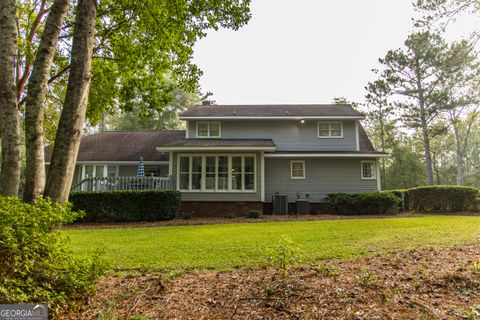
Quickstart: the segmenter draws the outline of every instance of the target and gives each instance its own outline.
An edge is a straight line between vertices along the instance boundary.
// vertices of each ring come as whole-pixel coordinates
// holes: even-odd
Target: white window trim
[[[116,176],[114,177],[119,177],[119,166],[117,165],[111,165],[100,163],[97,164],[93,163],[91,164],[86,164],[80,165],[81,171],[81,180],[85,179],[86,173],[86,166],[93,166],[93,177],[95,177],[96,173],[96,168],[99,166],[103,166],[103,175],[102,177],[104,178],[108,176],[108,167],[115,167],[115,171]]]
[[[290,171],[291,179],[294,180],[303,180],[306,178],[306,174],[305,161],[303,160],[291,160],[290,163]],[[302,163],[303,171],[303,176],[301,177],[294,177],[293,174],[293,164],[295,163]]]
[[[322,139],[340,139],[344,138],[343,122],[341,121],[318,121],[317,124],[317,138]],[[339,136],[331,136],[331,124],[340,124],[341,131],[341,135]],[[329,136],[320,136],[319,131],[320,124],[329,124]]]
[[[361,161],[361,165],[360,168],[361,172],[361,176],[362,180],[376,180],[377,176],[377,168],[376,161]],[[366,163],[372,164],[374,166],[372,171],[373,175],[372,177],[364,177],[363,172],[363,164],[367,164]]]
[[[196,123],[196,138],[221,138],[221,122],[215,121],[202,121]],[[199,124],[207,124],[208,126],[208,135],[206,136],[200,136],[198,135],[199,129]],[[212,124],[218,124],[219,128],[219,134],[218,136],[214,136],[210,135],[210,125]]]
[[[256,154],[177,154],[176,164],[176,190],[185,193],[257,193],[257,176],[258,172],[257,167],[257,159]],[[243,167],[245,157],[253,157],[254,161],[254,186],[253,190],[236,190],[232,189],[232,157],[242,157],[242,165]],[[192,189],[191,182],[189,185],[189,189],[180,189],[180,157],[202,157],[202,182],[201,189]],[[215,190],[205,190],[205,181],[206,172],[205,168],[206,162],[206,157],[211,157],[216,157],[216,168],[215,175],[216,179],[215,184]],[[228,189],[218,189],[218,157],[223,156],[228,157]],[[192,162],[190,159],[189,164],[189,181],[192,181]],[[242,188],[244,188],[244,180],[242,183]]]

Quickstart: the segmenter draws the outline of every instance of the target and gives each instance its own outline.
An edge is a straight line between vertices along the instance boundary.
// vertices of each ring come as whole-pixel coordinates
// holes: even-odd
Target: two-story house
[[[146,172],[153,172],[158,176],[169,176],[171,186],[182,193],[182,211],[212,215],[230,212],[244,212],[251,209],[271,210],[270,204],[275,195],[286,195],[291,204],[303,198],[314,204],[320,202],[328,193],[337,192],[355,193],[381,190],[378,159],[388,155],[375,151],[360,122],[365,116],[348,105],[201,105],[192,107],[180,116],[186,127],[186,131],[156,132],[106,132],[83,138],[78,158],[75,178],[77,182],[89,176],[122,176],[122,172],[133,175],[140,156],[145,158]]]

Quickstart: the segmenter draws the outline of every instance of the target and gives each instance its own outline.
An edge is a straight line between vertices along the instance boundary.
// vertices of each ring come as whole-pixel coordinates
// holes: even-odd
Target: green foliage
[[[439,212],[441,213],[466,211],[473,210],[477,199],[479,197],[480,193],[479,189],[470,187],[450,186],[428,186],[409,189],[405,194],[405,206],[407,210],[419,212]]]
[[[178,191],[164,190],[147,190],[143,191],[123,191],[101,192],[77,192],[70,195],[69,200],[73,205],[74,209],[86,212],[85,221],[93,222],[106,221],[152,221],[169,220],[174,219],[179,210],[180,202],[180,194]]]
[[[348,194],[344,193],[334,193],[328,194],[324,200],[334,207],[337,214],[349,214],[353,215],[360,214],[388,214],[397,212],[400,204],[401,199],[395,194],[388,192],[373,192],[369,193]]]
[[[334,265],[323,264],[322,265],[318,265],[312,266],[312,270],[313,269],[320,272],[326,276],[331,277],[336,277],[340,275],[340,272],[337,267],[333,266]]]
[[[361,286],[366,287],[368,287],[372,285],[378,280],[378,276],[375,275],[371,273],[367,270],[361,270],[361,271],[357,276],[358,279]]]
[[[470,264],[470,266],[472,270],[476,275],[480,276],[480,261],[478,260],[474,261]]]
[[[297,268],[302,261],[304,260],[303,255],[301,250],[288,236],[282,235],[280,240],[278,244],[270,254],[270,260],[273,266],[282,272],[284,276],[288,276],[290,267]]]
[[[417,187],[426,184],[425,173],[425,169],[420,151],[416,150],[415,146],[408,142],[404,141],[401,145],[396,145],[392,150],[390,154],[390,159],[387,160],[388,162],[386,169],[385,180],[385,189],[392,189]]]
[[[208,30],[216,30],[220,27],[236,30],[246,24],[250,18],[249,0],[232,0],[215,2],[209,1],[187,1],[179,0],[164,2],[153,0],[138,1],[122,0],[106,0],[99,2],[99,21],[97,35],[99,42],[93,67],[92,88],[89,96],[88,117],[93,124],[99,121],[102,111],[111,111],[118,106],[125,111],[139,110],[140,114],[145,114],[152,110],[161,111],[174,99],[174,89],[177,85],[189,92],[195,92],[198,88],[198,81],[202,72],[193,62],[193,46],[201,38],[205,37]]]
[[[165,130],[180,129],[182,125],[179,119],[179,114],[192,106],[199,103],[199,96],[194,93],[189,93],[177,87],[173,91],[173,100],[161,110],[153,109],[143,110],[139,106],[135,106],[129,111],[121,112],[121,109],[108,115],[107,120],[107,125],[109,130]]]
[[[48,303],[51,311],[55,314],[73,304],[75,300],[83,298],[94,290],[96,281],[100,275],[105,272],[106,266],[97,256],[92,259],[80,259],[72,255],[71,251],[66,246],[66,237],[58,231],[62,224],[74,221],[80,214],[73,212],[69,204],[63,206],[41,198],[33,205],[24,203],[19,199],[12,197],[0,197],[0,303]]]

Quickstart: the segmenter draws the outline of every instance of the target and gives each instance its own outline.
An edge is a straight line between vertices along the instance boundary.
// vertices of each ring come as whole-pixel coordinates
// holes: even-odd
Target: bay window
[[[178,161],[179,165],[178,178],[178,189],[184,191],[229,192],[254,192],[256,176],[255,163],[255,155],[180,155]]]

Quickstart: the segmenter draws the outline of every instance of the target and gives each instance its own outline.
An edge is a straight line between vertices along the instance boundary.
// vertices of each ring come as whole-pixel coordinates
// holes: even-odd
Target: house
[[[171,187],[182,192],[182,211],[213,215],[229,212],[242,212],[255,209],[271,211],[272,198],[277,195],[285,195],[290,203],[295,203],[298,199],[307,200],[315,207],[328,193],[337,192],[355,193],[381,190],[378,159],[388,155],[375,151],[360,122],[365,116],[348,105],[205,105],[193,106],[179,117],[185,122],[186,131],[128,132],[105,132],[83,138],[78,156],[75,176],[78,183],[87,177],[119,177],[127,175],[134,175],[140,155],[144,158],[146,175],[168,177]]]

